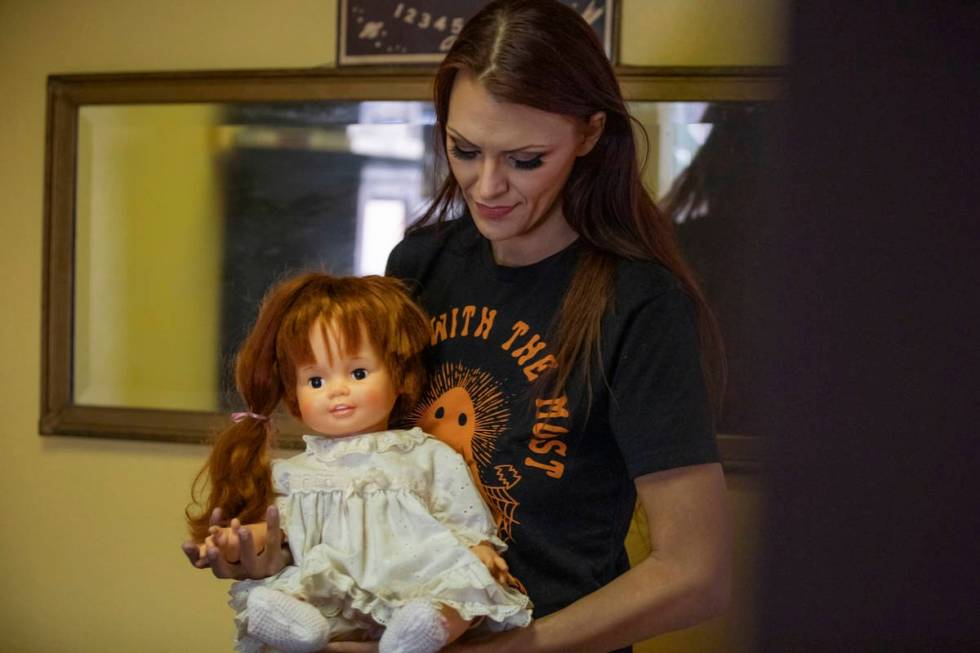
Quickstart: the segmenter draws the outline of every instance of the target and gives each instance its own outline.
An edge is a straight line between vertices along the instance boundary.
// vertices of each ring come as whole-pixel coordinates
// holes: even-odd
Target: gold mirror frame
[[[77,405],[74,401],[72,386],[75,278],[75,199],[79,109],[85,105],[226,102],[305,102],[323,100],[430,100],[433,67],[383,68],[180,72],[56,75],[48,77],[47,98],[42,335],[41,413],[39,427],[40,434],[201,443],[228,417],[221,413]],[[619,67],[617,71],[625,97],[631,101],[771,101],[779,98],[781,87],[779,71],[771,68],[675,69]],[[757,436],[720,434],[719,443],[726,468],[752,470],[760,464],[763,441]],[[282,429],[288,445],[296,431],[287,424]]]

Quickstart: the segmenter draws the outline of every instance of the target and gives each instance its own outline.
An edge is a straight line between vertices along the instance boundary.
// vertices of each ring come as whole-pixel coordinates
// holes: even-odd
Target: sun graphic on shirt
[[[430,385],[415,410],[408,416],[409,420],[452,447],[463,456],[475,481],[494,515],[502,538],[512,541],[512,527],[516,523],[515,514],[519,504],[510,494],[509,490],[520,481],[520,473],[510,465],[499,465],[494,468],[497,485],[484,485],[479,470],[489,466],[497,438],[507,426],[509,411],[497,383],[490,374],[478,369],[470,369],[458,363],[446,363],[441,366],[430,380]]]

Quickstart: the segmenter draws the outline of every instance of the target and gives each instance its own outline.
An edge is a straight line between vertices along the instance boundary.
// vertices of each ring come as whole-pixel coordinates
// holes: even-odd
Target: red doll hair
[[[236,386],[248,411],[259,416],[271,416],[281,401],[293,416],[300,418],[295,385],[295,365],[313,360],[309,332],[316,324],[336,335],[349,349],[357,349],[365,336],[381,357],[399,394],[392,415],[396,419],[412,408],[422,392],[425,376],[423,353],[431,337],[428,316],[412,301],[401,281],[386,277],[336,277],[321,273],[307,273],[284,280],[272,288],[262,302],[257,320],[236,357]],[[226,517],[237,517],[243,524],[264,521],[265,510],[274,500],[269,452],[273,443],[274,429],[270,421],[249,416],[233,423],[216,436],[210,456],[193,483],[191,504],[186,512],[193,540],[202,542],[208,533],[210,514],[218,507]],[[207,490],[207,501],[200,500]]]

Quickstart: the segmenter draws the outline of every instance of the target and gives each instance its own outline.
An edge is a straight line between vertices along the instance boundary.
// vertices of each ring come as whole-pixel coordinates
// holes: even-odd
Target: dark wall
[[[980,643],[978,560],[980,397],[977,335],[978,235],[978,81],[980,2],[900,2],[883,3],[799,2],[793,10],[791,83],[780,165],[783,173],[767,230],[769,259],[755,282],[755,290],[773,326],[763,383],[770,407],[765,416],[772,438],[760,648],[764,651],[975,651]]]

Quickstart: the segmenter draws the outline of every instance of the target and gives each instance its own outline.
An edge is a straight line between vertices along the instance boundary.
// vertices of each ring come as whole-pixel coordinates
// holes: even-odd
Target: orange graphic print
[[[506,541],[513,541],[512,526],[517,523],[516,512],[519,504],[509,492],[521,479],[520,473],[511,465],[495,466],[496,485],[484,485],[479,470],[489,466],[497,438],[507,426],[509,410],[494,378],[482,370],[467,368],[458,363],[446,363],[441,366],[433,376],[427,392],[409,418],[424,430],[450,445],[463,456],[480,491],[495,517],[500,537]]]

